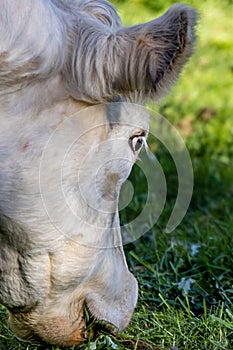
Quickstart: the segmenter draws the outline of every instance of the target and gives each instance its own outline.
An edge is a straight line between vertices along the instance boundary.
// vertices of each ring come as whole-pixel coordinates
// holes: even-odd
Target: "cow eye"
[[[136,135],[130,138],[130,144],[133,151],[135,152],[139,151],[142,146],[144,143],[144,136],[140,136]]]

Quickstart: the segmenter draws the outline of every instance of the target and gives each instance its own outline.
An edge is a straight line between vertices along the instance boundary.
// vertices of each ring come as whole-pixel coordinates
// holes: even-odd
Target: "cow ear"
[[[148,99],[156,100],[167,91],[177,78],[184,64],[192,53],[195,42],[195,30],[197,15],[195,10],[183,4],[175,4],[164,15],[150,22],[130,27],[110,29],[106,26],[100,25],[100,17],[92,18],[88,15],[83,15],[82,20],[78,21],[71,32],[70,45],[71,50],[64,68],[63,73],[69,92],[74,98],[91,103],[111,101],[121,99],[132,102],[143,102]],[[117,18],[113,20],[118,23]]]
[[[168,91],[168,90],[174,83],[178,77],[183,66],[191,55],[196,42],[195,28],[197,21],[197,12],[193,9],[183,4],[175,4],[162,16],[150,22],[140,25],[123,29],[121,34],[126,38],[126,36],[133,38],[135,41],[130,53],[129,61],[130,72],[127,79],[129,91],[132,91],[132,95],[137,94],[144,99],[151,99],[155,100]]]

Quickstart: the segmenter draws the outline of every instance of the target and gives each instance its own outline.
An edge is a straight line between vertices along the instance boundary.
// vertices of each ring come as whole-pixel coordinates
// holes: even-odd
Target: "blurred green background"
[[[152,137],[148,139],[149,146],[160,162],[166,176],[168,192],[166,206],[159,220],[147,234],[139,240],[126,248],[131,267],[138,277],[140,283],[139,300],[145,311],[138,311],[137,317],[140,322],[134,324],[144,340],[145,324],[148,328],[147,339],[151,339],[153,344],[163,344],[162,349],[168,349],[169,345],[175,345],[182,349],[233,349],[233,169],[233,0],[209,0],[203,1],[191,0],[185,2],[198,10],[199,20],[197,31],[198,40],[195,52],[182,72],[180,78],[169,94],[156,104],[150,103],[148,108],[165,116],[177,129],[185,141],[192,160],[194,176],[194,189],[191,204],[184,220],[172,233],[168,234],[164,230],[176,198],[178,181],[175,165],[166,148]],[[125,26],[151,20],[168,9],[176,1],[128,0],[119,0],[115,2]],[[134,199],[121,214],[122,222],[128,222],[139,214],[145,204],[147,189],[147,182],[142,170],[135,166],[130,178],[135,187]],[[224,310],[231,310],[231,318]],[[144,317],[144,331],[140,326]],[[179,288],[182,284],[184,288],[180,294]],[[186,316],[180,316],[183,308]],[[191,250],[197,248],[196,254]]]
[[[233,61],[233,0],[208,0],[204,1],[190,0],[185,2],[198,10],[199,16],[197,31],[197,44],[194,54],[184,68],[178,81],[167,96],[157,103],[152,103],[147,106],[152,111],[158,112],[169,120],[177,129],[183,138],[191,155],[194,170],[195,184],[192,203],[194,207],[209,205],[217,206],[221,200],[227,197],[232,198],[233,186]],[[169,0],[165,1],[139,0],[113,0],[123,21],[126,26],[151,20],[165,12],[175,1]],[[177,179],[175,168],[171,158],[164,147],[154,139],[149,137],[149,146],[159,159],[170,180],[170,186],[168,186],[168,196],[176,197]],[[137,166],[131,176],[132,181],[137,185],[137,180],[140,176],[140,171]],[[147,191],[145,180],[141,180],[137,189],[143,193]],[[138,196],[135,196],[135,200],[128,209],[134,211],[138,202]],[[121,214],[126,215],[127,210]]]
[[[225,195],[231,193],[233,180],[233,166],[232,162],[233,156],[233,0],[208,0],[204,1],[190,0],[185,2],[196,9],[199,14],[197,33],[198,38],[195,52],[183,70],[177,83],[168,95],[156,104],[149,104],[148,108],[165,116],[178,130],[185,141],[192,158],[195,176],[195,189],[192,204],[206,203]],[[139,0],[116,0],[114,1],[125,26],[151,20],[165,12],[175,1],[169,0],[165,1]],[[171,159],[164,149],[149,138],[150,148],[154,151],[170,174],[173,172]],[[131,208],[136,207],[133,202]]]

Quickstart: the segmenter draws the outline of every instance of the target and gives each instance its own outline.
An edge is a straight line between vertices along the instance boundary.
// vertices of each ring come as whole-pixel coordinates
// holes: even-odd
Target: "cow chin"
[[[12,330],[15,334],[18,339],[32,343],[37,344],[41,344],[42,342],[66,347],[74,345],[78,345],[82,343],[87,338],[88,334],[86,330],[86,325],[85,321],[83,317],[83,312],[79,314],[79,319],[73,320],[68,317],[62,316],[46,316],[42,319],[38,321],[35,312],[29,313],[14,313],[10,312],[10,326]]]

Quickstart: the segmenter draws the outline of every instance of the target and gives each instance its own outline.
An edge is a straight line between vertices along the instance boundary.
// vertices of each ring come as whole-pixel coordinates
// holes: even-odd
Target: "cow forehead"
[[[144,131],[148,132],[149,126],[149,113],[146,109],[145,107],[136,104],[124,102],[119,102],[121,103],[110,103],[105,105],[106,112],[108,121],[111,126],[114,126],[114,124],[119,124],[123,126],[123,125],[140,129],[140,128],[146,130]]]
[[[71,115],[66,117],[67,130],[77,132],[82,136],[91,137],[95,134],[96,136],[98,135],[103,141],[109,137],[120,136],[129,136],[139,133],[140,131],[144,131],[146,136],[147,132],[148,134],[150,117],[148,112],[145,107],[135,104],[123,102],[119,102],[115,103],[111,103],[95,105],[81,110]],[[58,128],[64,127],[65,131],[66,125],[61,124]]]

